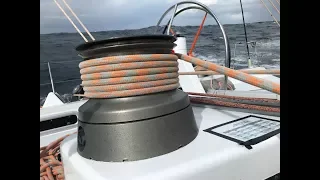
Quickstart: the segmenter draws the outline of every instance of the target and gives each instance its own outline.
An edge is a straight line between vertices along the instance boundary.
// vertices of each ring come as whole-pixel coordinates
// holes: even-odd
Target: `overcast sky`
[[[155,25],[161,16],[168,8],[181,0],[65,0],[71,7],[88,29],[90,31],[99,31],[125,29],[136,29]],[[40,34],[62,32],[77,32],[64,15],[56,5],[53,0],[40,0]],[[241,9],[239,0],[197,0],[208,6],[215,13],[222,24],[235,24],[242,23]],[[262,21],[272,21],[273,19],[267,10],[265,9],[260,0],[242,0],[246,23]],[[197,10],[188,10],[178,16],[174,21],[173,25],[200,25],[204,12]],[[272,6],[268,0],[263,0],[276,18],[280,20],[279,14],[277,12]],[[65,10],[72,19],[76,22],[72,15],[64,5],[63,0],[56,0]],[[206,24],[216,24],[212,18],[207,18]],[[280,11],[280,7],[277,2],[278,0],[271,0]],[[167,19],[171,18],[167,15]],[[79,28],[81,27],[76,23]]]

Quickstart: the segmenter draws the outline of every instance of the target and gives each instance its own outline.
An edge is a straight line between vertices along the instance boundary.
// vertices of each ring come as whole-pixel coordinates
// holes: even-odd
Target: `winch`
[[[190,143],[198,135],[198,129],[187,93],[179,90],[177,60],[170,56],[175,45],[176,37],[167,35],[147,35],[130,37],[114,38],[82,44],[76,48],[82,58],[86,59],[80,65],[85,95],[90,99],[79,108],[78,131],[78,152],[82,157],[98,161],[110,162],[129,161],[141,160],[158,156],[174,151]]]

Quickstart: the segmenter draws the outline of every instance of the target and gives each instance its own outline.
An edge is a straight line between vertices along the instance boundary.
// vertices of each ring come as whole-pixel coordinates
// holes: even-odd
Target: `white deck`
[[[145,160],[131,162],[117,163],[113,163],[99,162],[82,158],[77,152],[77,142],[76,135],[72,135],[64,141],[61,147],[66,180],[85,180],[89,179],[106,180],[112,179],[115,180],[130,179],[149,180],[190,180],[199,179],[204,180],[208,179],[229,180],[241,179],[250,180],[263,180],[280,172],[280,134],[264,141],[256,145],[250,150],[232,141],[204,132],[203,130],[219,124],[234,120],[251,114],[248,113],[229,111],[222,107],[217,108],[213,107],[206,108],[195,106],[193,109],[200,130],[196,139],[186,146],[180,149],[165,155]],[[83,100],[81,101],[48,107],[40,109],[40,122],[43,121],[70,115],[78,115],[78,108],[87,101]],[[210,93],[250,97],[260,97],[275,99],[280,99],[280,96],[230,78],[236,87],[236,91],[214,91]],[[40,146],[44,146],[61,137],[67,134],[74,133],[77,129],[77,124],[40,132]],[[279,83],[280,79],[270,75],[254,75]],[[257,116],[268,117],[279,120],[279,117],[274,117],[259,115]]]
[[[130,162],[119,163],[101,162],[90,160],[83,158],[77,153],[77,147],[76,135],[72,135],[65,140],[61,147],[66,179],[71,180],[91,179],[100,180],[114,179],[117,180],[123,179],[156,180],[175,180],[179,179],[188,180],[201,179],[234,180],[238,179],[249,180],[263,180],[280,172],[280,134],[264,141],[256,145],[250,150],[236,143],[203,131],[203,130],[219,124],[234,120],[249,115],[248,113],[211,109],[213,108],[192,107],[200,130],[196,139],[186,146],[168,154],[145,160]],[[257,115],[263,117],[268,117],[279,121],[279,117],[274,117]]]
[[[80,101],[75,102],[54,106],[48,107],[40,109],[40,122],[43,121],[52,119],[71,115],[75,115],[78,116],[78,109],[82,104],[86,102],[86,100],[82,100]],[[47,145],[52,142],[65,135],[75,132],[77,129],[77,122],[76,124],[44,131],[40,133],[40,147]]]

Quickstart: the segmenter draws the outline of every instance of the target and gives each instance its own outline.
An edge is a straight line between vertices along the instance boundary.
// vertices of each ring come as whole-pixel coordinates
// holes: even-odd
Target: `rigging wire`
[[[280,15],[280,12],[277,8],[273,3],[271,0],[268,0],[276,10]]]
[[[268,11],[269,12],[271,16],[275,21],[278,25],[280,28],[280,25],[277,20],[272,14],[268,7],[266,5],[263,0],[260,0],[261,2]]]
[[[53,0],[56,4],[58,7],[63,13],[70,22],[81,36],[84,40],[86,42],[88,42],[87,38],[86,38],[74,23],[66,13],[60,5],[56,0]]]
[[[88,30],[78,17],[67,3],[65,0],[62,0],[67,7],[71,12],[76,19],[77,19],[80,24],[90,37],[94,42],[95,40],[95,39]]]
[[[243,22],[244,29],[245,35],[245,39],[247,51],[248,61],[248,66],[251,67],[251,63],[250,54],[249,50],[247,37],[246,26],[244,16],[242,4],[242,1],[240,0],[241,9]]]

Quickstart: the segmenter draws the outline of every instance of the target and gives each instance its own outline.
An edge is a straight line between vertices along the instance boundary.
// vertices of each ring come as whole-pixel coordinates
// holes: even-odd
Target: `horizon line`
[[[156,26],[150,26],[146,27],[139,28],[127,29],[120,29],[108,30],[94,31],[90,31],[91,33],[95,33],[111,31],[118,31],[133,30],[137,30],[147,28],[154,27]],[[57,34],[63,34],[61,33],[67,34],[71,34],[76,33],[78,32],[55,32],[53,33],[40,33],[40,35],[44,35]],[[245,23],[248,24],[260,23],[267,22],[275,22],[273,21],[257,21],[255,22]],[[182,26],[172,25],[172,27],[180,27],[195,26],[199,27],[196,25],[186,25]],[[222,24],[225,25],[233,25],[244,24],[242,23],[238,23],[232,24],[233,23],[229,24]],[[203,25],[206,26],[217,26],[217,24],[209,24],[207,25]],[[85,31],[81,31],[81,33],[86,33]],[[278,22],[280,22],[279,20]]]

